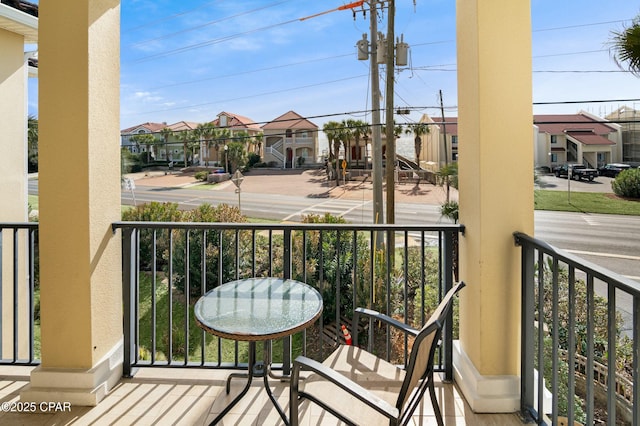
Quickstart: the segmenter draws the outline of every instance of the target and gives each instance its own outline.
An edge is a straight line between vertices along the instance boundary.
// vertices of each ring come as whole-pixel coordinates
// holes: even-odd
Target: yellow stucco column
[[[531,42],[530,2],[507,0],[457,0],[459,160],[460,221],[467,228],[460,244],[461,277],[468,285],[460,295],[460,340],[454,352],[454,364],[456,379],[473,410],[477,412],[512,412],[519,410],[520,314],[520,250],[514,244],[513,231],[533,233],[533,172]]]
[[[20,395],[24,401],[65,401],[80,405],[95,405],[118,380],[122,371],[122,341],[121,248],[120,237],[111,233],[111,223],[120,219],[119,102],[119,44],[120,0],[68,0],[64,2],[46,1],[40,3],[39,84],[39,136],[40,241],[42,365],[31,374],[31,387]]]

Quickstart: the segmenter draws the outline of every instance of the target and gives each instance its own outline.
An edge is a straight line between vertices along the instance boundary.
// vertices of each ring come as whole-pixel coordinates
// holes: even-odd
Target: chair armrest
[[[401,330],[406,333],[416,337],[420,331],[400,321],[394,319],[386,315],[373,310],[362,308],[356,308],[354,316],[354,333],[357,333],[357,328],[355,326],[358,324],[359,316],[366,316],[371,319],[375,319],[381,322],[385,323]],[[355,335],[354,340],[357,336],[357,334]]]
[[[355,397],[359,400],[377,411],[389,419],[397,419],[399,414],[399,410],[360,385],[328,367],[312,359],[302,356],[298,356],[294,361],[293,365],[292,380],[299,378],[299,372],[302,368],[306,371],[312,371]],[[299,392],[308,396],[312,396],[303,391]],[[297,382],[294,389],[298,389]],[[314,395],[312,399],[318,399]],[[295,403],[292,399],[291,404]]]

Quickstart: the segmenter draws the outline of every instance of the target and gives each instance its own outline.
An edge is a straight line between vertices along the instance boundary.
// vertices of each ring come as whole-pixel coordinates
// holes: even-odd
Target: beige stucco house
[[[285,168],[297,168],[304,164],[315,163],[317,157],[318,143],[318,126],[293,111],[288,112],[274,119],[261,127],[264,133],[264,154],[263,161],[267,163],[274,162],[279,166]]]
[[[607,163],[622,161],[622,137],[621,126],[585,112],[575,114],[534,115],[532,133],[534,157],[534,167],[546,167],[553,168],[566,162],[579,163],[595,168]],[[429,133],[422,137],[421,166],[426,169],[440,167],[448,161],[457,161],[459,145],[458,134],[458,117],[445,117],[444,124],[441,118],[424,115],[420,122],[429,124]]]

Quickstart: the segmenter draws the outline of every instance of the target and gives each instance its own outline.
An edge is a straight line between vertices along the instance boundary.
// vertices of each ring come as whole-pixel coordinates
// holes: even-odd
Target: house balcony
[[[193,304],[205,292],[225,282],[240,278],[270,276],[298,279],[316,288],[324,298],[323,316],[307,330],[272,343],[274,369],[288,375],[292,359],[301,354],[322,361],[343,340],[340,325],[366,328],[366,324],[351,324],[353,308],[363,306],[387,313],[414,327],[422,326],[445,291],[454,284],[458,253],[458,238],[465,238],[463,225],[417,226],[389,225],[117,222],[111,227],[122,239],[122,265],[124,357],[122,378],[97,407],[66,406],[28,405],[19,396],[28,387],[30,370],[40,364],[39,265],[38,224],[0,223],[0,250],[3,260],[2,349],[2,409],[0,423],[58,424],[73,421],[96,424],[133,423],[208,424],[240,389],[243,381],[233,381],[229,398],[223,387],[227,375],[247,368],[248,345],[211,336],[194,325]],[[520,410],[510,414],[475,414],[464,395],[465,372],[457,366],[457,308],[447,321],[436,359],[437,394],[446,424],[521,424],[525,420],[543,424],[558,424],[563,420],[588,424],[637,424],[640,415],[638,358],[640,337],[640,285],[518,232],[513,240],[522,250],[521,340],[512,344],[521,345]],[[260,383],[224,419],[231,424],[279,424],[279,418]],[[384,328],[372,327],[356,343],[401,366],[407,362],[409,342]],[[413,417],[415,424],[437,424],[427,399]],[[286,408],[288,404],[288,381],[271,381],[277,400]],[[332,424],[329,413],[311,411],[308,424]],[[629,301],[633,307],[630,319],[622,317],[618,307]]]

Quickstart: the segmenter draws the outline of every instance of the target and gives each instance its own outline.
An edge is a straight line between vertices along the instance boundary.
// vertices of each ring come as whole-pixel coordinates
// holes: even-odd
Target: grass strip
[[[570,212],[591,213],[607,214],[630,215],[640,215],[640,200],[632,200],[620,198],[613,194],[603,193],[571,192],[570,195],[565,191],[536,190],[534,194],[534,200],[535,210],[566,211]]]

